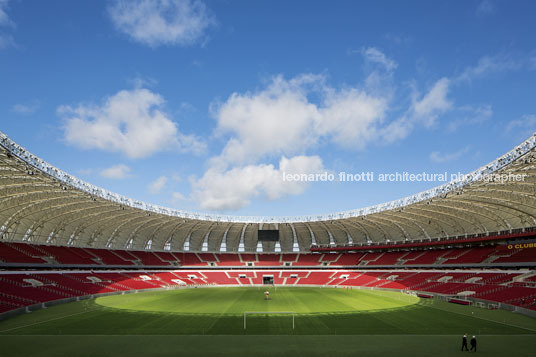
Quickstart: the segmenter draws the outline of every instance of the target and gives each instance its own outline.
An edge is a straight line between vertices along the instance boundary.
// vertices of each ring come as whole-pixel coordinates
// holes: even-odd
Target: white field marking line
[[[524,327],[512,324],[509,324],[505,322],[497,321],[476,316],[472,315],[468,315],[458,312],[446,310],[436,307],[430,305],[429,307],[430,307],[446,312],[450,312],[461,315],[473,318],[477,318],[483,320],[496,323],[518,328],[534,332],[536,332],[536,330],[526,327]],[[428,305],[423,305],[426,306]]]
[[[223,312],[217,315],[218,317],[217,319],[213,319],[215,320],[210,324],[209,325],[206,329],[209,330],[213,328],[214,326],[220,319],[225,313]],[[203,332],[205,329],[206,328],[203,328]],[[236,299],[233,301],[236,302]]]
[[[164,337],[207,337],[220,336],[228,338],[232,336],[244,338],[248,336],[265,337],[269,336],[288,337],[299,337],[303,336],[308,337],[320,337],[325,336],[347,338],[348,336],[357,337],[369,337],[373,336],[375,337],[379,336],[384,337],[398,337],[402,336],[407,337],[452,337],[454,336],[458,337],[462,335],[458,334],[379,334],[371,334],[363,335],[365,334],[351,335],[334,335],[330,334],[322,335],[255,335],[251,334],[245,335],[208,335],[196,334],[188,335],[180,334],[176,335],[170,334],[60,334],[48,334],[50,335],[42,334],[5,334],[0,336],[0,340],[3,336],[8,337],[19,336],[28,337],[32,336],[43,337],[81,337],[85,336],[90,337]],[[501,334],[503,335],[493,334],[489,335],[485,334],[481,334],[477,336],[496,337],[528,337],[533,338],[536,334]]]
[[[213,319],[215,320],[207,327],[206,328],[206,330],[209,330],[213,328],[214,326],[220,319],[224,314],[225,313],[221,313],[217,315],[217,319]],[[205,329],[205,328],[203,328],[203,332]]]
[[[99,307],[101,308],[97,308],[79,312],[63,316],[33,323],[4,330],[1,330],[0,333],[2,333],[6,332],[23,328],[29,327],[48,322],[58,320],[69,317],[79,315],[90,312],[99,310],[103,308],[104,307]],[[45,336],[47,335],[42,335]]]

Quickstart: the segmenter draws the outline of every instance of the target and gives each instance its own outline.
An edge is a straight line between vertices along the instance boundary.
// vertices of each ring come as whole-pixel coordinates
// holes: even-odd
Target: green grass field
[[[270,289],[271,300],[264,300],[263,288],[231,288],[185,289],[110,296],[61,305],[22,315],[0,322],[0,356],[80,356],[215,355],[278,355],[337,356],[362,354],[370,356],[396,354],[400,356],[449,356],[458,353],[462,333],[478,335],[479,353],[488,356],[503,356],[511,352],[516,356],[532,356],[536,347],[536,319],[509,312],[486,310],[415,297],[396,292],[318,288],[285,288]],[[247,329],[244,329],[244,311],[293,311],[295,315],[295,330],[290,315],[247,315]]]

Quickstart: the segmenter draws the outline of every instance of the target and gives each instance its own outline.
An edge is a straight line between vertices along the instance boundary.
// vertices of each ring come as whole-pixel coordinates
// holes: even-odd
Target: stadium
[[[521,354],[529,353],[536,326],[536,256],[535,135],[492,162],[455,181],[406,198],[354,211],[311,217],[242,217],[199,215],[160,207],[121,196],[77,179],[24,149],[2,133],[1,138],[1,267],[0,280],[1,334],[11,336],[3,344],[12,349],[36,338],[54,355],[78,348],[79,344],[99,345],[99,353],[116,350],[131,337],[163,345],[164,351],[174,351],[176,335],[182,336],[181,351],[205,354],[214,353],[234,344],[256,344],[259,336],[271,335],[266,350],[276,352],[281,336],[298,338],[298,353],[331,352],[316,343],[338,344],[337,354],[359,350],[348,336],[390,340],[402,356],[410,338],[427,339],[441,345],[468,329],[502,354],[505,343]],[[526,177],[523,182],[496,182],[480,178],[490,174]],[[214,345],[202,348],[207,334]],[[34,343],[22,349],[31,355]],[[382,353],[395,352],[386,346]],[[238,348],[234,353],[250,353]]]
[[[48,1],[0,0],[0,356],[83,356],[397,356],[450,356],[474,352],[486,356],[535,356],[536,347],[536,59],[536,2],[527,0],[401,1],[290,1],[164,0]]]

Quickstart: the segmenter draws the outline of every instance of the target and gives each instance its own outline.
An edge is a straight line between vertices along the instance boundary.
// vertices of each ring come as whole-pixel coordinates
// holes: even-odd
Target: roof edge
[[[416,203],[432,199],[460,189],[469,184],[481,180],[485,175],[489,175],[508,165],[536,147],[536,133],[508,152],[491,162],[465,175],[461,178],[413,195],[387,202],[363,208],[327,214],[295,216],[238,216],[191,212],[161,206],[133,199],[107,190],[89,183],[69,174],[62,170],[55,167],[27,150],[8,137],[4,132],[0,131],[0,145],[12,154],[33,167],[61,182],[94,196],[126,206],[151,212],[179,218],[207,221],[243,223],[293,223],[326,221],[358,217],[390,210],[397,209]]]

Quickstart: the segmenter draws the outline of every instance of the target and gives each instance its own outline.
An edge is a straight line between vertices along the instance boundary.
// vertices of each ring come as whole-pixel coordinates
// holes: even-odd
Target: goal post
[[[247,327],[247,316],[249,315],[253,315],[257,314],[258,315],[267,315],[271,314],[282,315],[292,315],[292,328],[295,329],[295,312],[291,311],[247,311],[245,312],[244,313],[244,331]]]

